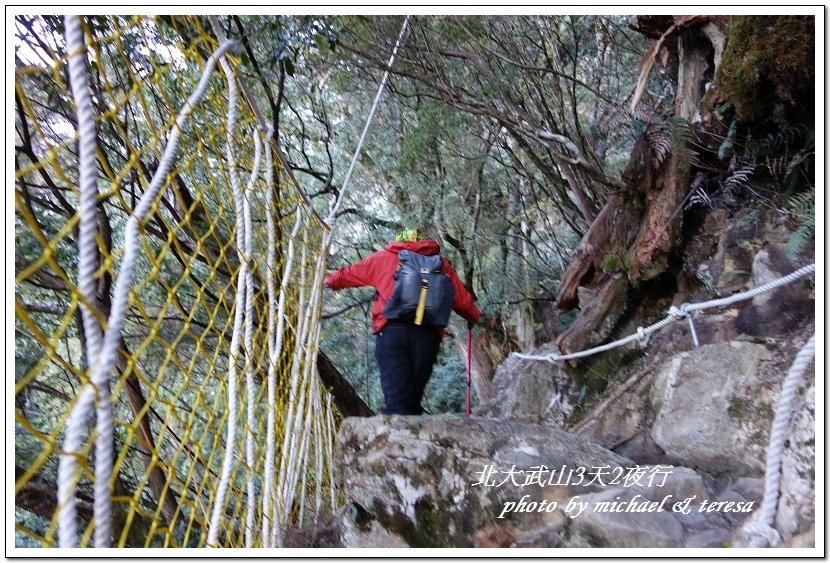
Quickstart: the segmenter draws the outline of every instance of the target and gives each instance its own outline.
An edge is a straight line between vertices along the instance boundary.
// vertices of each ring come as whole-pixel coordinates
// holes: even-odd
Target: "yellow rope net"
[[[183,131],[174,163],[139,230],[138,249],[118,355],[110,379],[114,420],[114,466],[110,479],[113,547],[206,547],[215,511],[215,546],[236,547],[280,546],[284,526],[306,527],[336,508],[330,467],[335,414],[316,374],[320,302],[319,287],[325,259],[325,226],[282,168],[276,143],[265,134],[248,97],[239,98],[237,124],[228,132],[229,80],[244,80],[236,69],[230,78],[218,67]],[[97,134],[97,303],[85,304],[78,287],[79,186],[76,113],[69,87],[62,18],[18,16],[15,93],[15,284],[15,523],[17,547],[57,546],[62,506],[57,493],[60,457],[75,456],[78,469],[74,474],[78,546],[93,546],[96,416],[92,409],[79,452],[62,452],[69,415],[90,378],[81,309],[89,304],[105,332],[115,280],[121,268],[127,220],[150,183],[180,111],[219,42],[206,17],[86,17],[83,21],[88,77]],[[254,136],[259,134],[274,156],[262,158],[262,172],[245,193],[250,209],[251,226],[252,339],[239,334],[240,352],[233,358],[231,348],[238,297],[237,286],[242,260],[227,151],[230,145],[243,187],[254,173]],[[225,495],[218,494],[228,449],[233,450]],[[237,428],[228,429],[229,399],[238,396]],[[229,68],[237,69],[233,52],[226,53]],[[269,245],[269,215],[275,244]],[[230,380],[231,362],[235,362],[236,380]],[[274,181],[269,189],[269,160]]]

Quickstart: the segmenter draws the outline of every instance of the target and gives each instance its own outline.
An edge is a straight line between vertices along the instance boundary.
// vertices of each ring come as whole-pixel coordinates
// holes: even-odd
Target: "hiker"
[[[470,328],[479,321],[481,313],[449,262],[439,255],[440,247],[436,241],[424,239],[417,229],[402,230],[383,250],[374,253],[360,261],[328,275],[325,280],[326,286],[334,290],[367,286],[375,287],[376,293],[372,309],[373,332],[376,336],[375,353],[379,367],[385,404],[382,414],[420,415],[424,412],[421,406],[422,397],[436,360],[450,308],[467,320]]]

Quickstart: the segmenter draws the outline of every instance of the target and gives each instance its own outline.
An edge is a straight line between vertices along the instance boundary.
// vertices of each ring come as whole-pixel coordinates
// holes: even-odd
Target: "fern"
[[[668,158],[672,151],[672,141],[663,131],[650,131],[647,133],[647,137],[652,153],[652,167],[656,169]]]
[[[787,244],[787,251],[791,258],[795,258],[809,241],[814,238],[815,222],[815,193],[813,190],[795,195],[789,199],[789,213],[800,222],[788,239]]]
[[[732,102],[727,101],[714,108],[713,112],[716,117],[719,121],[723,120],[724,113],[730,109],[730,108],[734,107]]]
[[[805,138],[805,148],[813,144],[813,140],[814,134],[811,126],[804,124],[798,125],[789,125],[784,127],[776,133],[768,133],[760,144],[759,151],[762,154],[779,151],[779,149],[786,148],[794,143],[800,138]]]
[[[734,140],[737,130],[737,120],[733,120],[728,131],[727,137],[720,146],[718,150],[718,155],[719,159],[724,160],[729,150],[731,150],[734,144]]]
[[[701,205],[707,207],[711,207],[713,202],[706,190],[708,183],[708,175],[703,173],[698,173],[692,183],[690,192],[686,199],[684,210],[688,210],[696,205]]]
[[[666,133],[671,141],[675,153],[678,157],[678,164],[681,170],[687,171],[693,166],[698,164],[696,152],[689,147],[698,142],[698,138],[690,122],[686,119],[674,117],[666,122]]]
[[[756,164],[751,161],[747,162],[738,160],[734,155],[730,162],[729,171],[729,175],[724,179],[718,182],[720,187],[712,194],[710,199],[712,207],[728,207],[732,206],[736,203],[738,194],[743,190],[751,186],[750,179],[756,168]]]

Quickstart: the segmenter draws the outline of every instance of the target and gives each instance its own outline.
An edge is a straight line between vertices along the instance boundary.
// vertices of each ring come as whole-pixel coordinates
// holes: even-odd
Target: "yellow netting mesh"
[[[111,381],[115,420],[115,469],[110,483],[113,494],[113,546],[199,547],[205,544],[228,438],[236,444],[228,492],[221,511],[219,545],[244,547],[246,510],[255,505],[252,547],[268,545],[272,518],[293,526],[307,525],[334,507],[330,468],[334,416],[327,395],[320,390],[315,366],[319,326],[319,300],[312,299],[316,273],[323,267],[324,225],[298,194],[275,158],[274,204],[269,210],[264,170],[248,197],[253,220],[254,346],[246,355],[253,358],[255,389],[254,467],[246,465],[247,397],[244,356],[238,363],[238,381],[230,382],[239,398],[239,426],[230,438],[227,426],[228,371],[236,292],[240,262],[235,234],[236,219],[226,156],[227,77],[218,69],[184,131],[173,169],[140,230],[140,244],[121,347]],[[88,381],[77,279],[78,178],[75,114],[68,86],[61,19],[19,16],[15,90],[16,174],[15,470],[16,542],[17,546],[54,546],[59,512],[56,481],[66,422],[82,386]],[[196,85],[206,61],[219,44],[206,19],[197,17],[100,17],[84,19],[90,82],[98,135],[98,316],[104,328],[123,252],[125,223],[157,167],[178,112]],[[293,269],[286,287],[283,344],[277,361],[274,464],[275,514],[264,514],[262,494],[265,489],[269,313],[267,279],[272,276],[279,290],[287,262],[290,233],[299,215],[299,227],[293,240]],[[80,546],[91,546],[95,434],[92,414],[79,458],[78,530]],[[251,174],[256,118],[249,104],[241,100],[233,144],[243,186]],[[276,218],[276,267],[268,269],[266,217],[269,212]],[[302,339],[296,328],[302,319],[311,327]],[[248,498],[249,480],[253,480],[254,498]]]

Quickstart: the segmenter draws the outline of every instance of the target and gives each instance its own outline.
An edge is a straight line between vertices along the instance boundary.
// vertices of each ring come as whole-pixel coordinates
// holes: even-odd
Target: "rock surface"
[[[754,297],[749,305],[743,309],[735,322],[737,327],[744,333],[759,336],[781,336],[798,329],[805,318],[809,318],[815,307],[814,302],[803,281],[787,285],[772,292],[766,292]],[[756,253],[753,259],[749,287],[754,288],[769,283],[798,269],[786,255],[785,245],[768,244]]]
[[[378,542],[395,546],[399,539],[413,547],[471,547],[476,533],[490,525],[508,523],[520,531],[560,526],[565,518],[559,510],[548,511],[551,505],[575,494],[584,494],[601,489],[598,484],[550,485],[550,473],[544,473],[541,468],[555,469],[554,478],[558,478],[563,465],[569,470],[581,467],[606,467],[610,469],[633,465],[631,461],[551,425],[532,424],[474,417],[470,419],[447,416],[381,416],[370,418],[349,418],[344,421],[338,434],[336,460],[340,491],[369,514],[344,537],[344,545],[355,547],[378,547]],[[517,503],[517,507],[536,511],[506,512],[503,519],[497,518],[509,502]],[[528,481],[533,475],[541,478],[542,486]],[[376,524],[389,535],[374,533]],[[543,537],[545,544],[557,543],[550,537]],[[483,481],[494,486],[475,485]]]
[[[764,346],[746,342],[730,342],[709,345],[676,355],[667,362],[654,378],[649,397],[657,413],[650,432],[656,444],[664,450],[670,460],[717,475],[726,474],[760,476],[764,470],[765,451],[773,414],[773,401],[760,401],[759,384],[755,378],[762,360],[768,359],[769,355]]]
[[[767,393],[752,391],[756,397],[775,398],[781,385],[770,381],[769,367],[758,369],[767,351],[763,346],[739,342],[707,346],[675,356],[641,384],[631,387],[647,397],[646,406],[657,413],[656,433],[670,456],[663,465],[642,465],[551,425],[475,417],[470,419],[448,416],[351,418],[344,421],[338,435],[336,463],[339,489],[353,503],[342,523],[342,544],[348,547],[639,547],[725,547],[733,544],[738,529],[759,506],[763,495],[763,478],[744,476],[748,473],[761,475],[747,453],[754,447],[743,412],[737,412],[734,399],[742,385],[767,385]],[[776,525],[786,542],[804,542],[814,528],[814,450],[814,389],[811,381],[798,394],[792,449],[785,450],[781,501]],[[602,477],[564,485],[553,484],[570,469],[605,467]],[[616,511],[595,503],[632,501],[657,503],[666,498],[662,510]],[[702,502],[754,503],[751,512],[728,512],[722,508],[700,510]],[[674,512],[671,504],[691,498],[688,514]],[[566,507],[573,498],[585,503],[586,509],[577,515]],[[682,449],[691,431],[697,432],[694,451]],[[706,472],[670,463],[669,459],[704,467]],[[692,409],[707,396],[711,409]],[[658,477],[628,479],[632,471]],[[627,477],[613,482],[614,470]],[[728,366],[716,373],[713,365]],[[758,414],[750,420],[760,425]],[[690,419],[681,422],[681,412]],[[772,408],[761,411],[771,416]],[[674,438],[669,442],[669,425]]]
[[[629,548],[678,547],[683,544],[684,534],[682,526],[667,507],[650,512],[627,512],[621,513],[603,510],[603,503],[625,502],[638,504],[644,500],[632,490],[625,488],[613,488],[601,492],[581,496],[580,500],[588,503],[588,509],[571,520],[571,534],[580,537],[575,544],[570,544],[570,538],[564,546],[578,546],[585,538],[593,547],[606,547]],[[658,501],[656,497],[650,500]]]
[[[499,366],[494,375],[491,385],[492,399],[478,408],[476,414],[481,416],[499,418],[508,418],[533,422],[549,422],[562,427],[573,411],[573,404],[579,392],[579,386],[574,383],[559,365],[538,361],[524,360],[511,356]],[[541,355],[559,351],[552,343],[538,347],[531,353]]]

